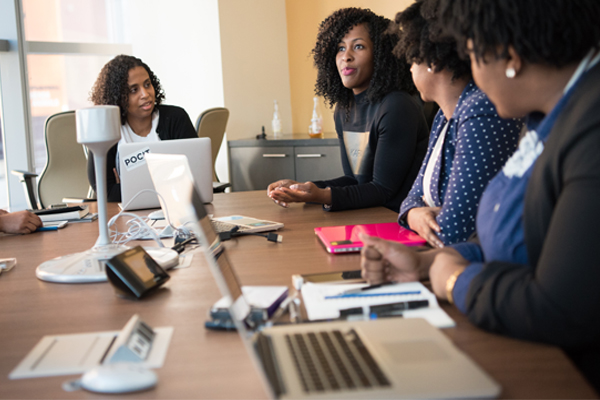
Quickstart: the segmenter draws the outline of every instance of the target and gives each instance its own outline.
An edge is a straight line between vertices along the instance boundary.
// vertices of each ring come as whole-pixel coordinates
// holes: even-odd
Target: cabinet
[[[284,135],[280,138],[275,139],[233,140],[228,142],[230,177],[233,191],[260,190],[266,189],[269,184],[280,179],[291,179],[301,182],[336,178],[343,175],[339,144],[336,134],[327,134],[321,139],[309,139],[305,133],[295,135]]]

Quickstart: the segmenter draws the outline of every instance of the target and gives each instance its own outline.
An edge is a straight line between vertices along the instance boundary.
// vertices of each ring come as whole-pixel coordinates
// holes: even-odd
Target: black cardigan
[[[161,140],[170,140],[177,139],[194,138],[198,137],[195,129],[186,111],[180,107],[167,105],[159,105],[157,108],[159,112],[159,119],[156,131]],[[118,145],[114,145],[107,153],[107,166],[106,170],[107,182],[107,197],[109,202],[121,202],[121,193],[120,184],[117,183],[113,170],[116,166],[116,158]],[[88,179],[93,189],[96,190],[96,181],[94,169],[94,160],[91,151],[88,158]]]
[[[467,299],[467,313],[471,322],[486,329],[523,339],[548,343],[562,347],[597,390],[600,390],[600,237],[598,231],[600,227],[600,117],[600,63],[585,75],[558,118],[536,163],[526,193],[523,219],[526,244],[530,265],[519,265],[502,262],[492,262],[485,265],[483,271],[471,281]]]

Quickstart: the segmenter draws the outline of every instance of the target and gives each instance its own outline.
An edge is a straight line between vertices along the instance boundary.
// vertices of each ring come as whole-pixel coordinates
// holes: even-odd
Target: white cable
[[[135,214],[124,211],[134,199],[143,193],[148,192],[155,193],[160,199],[162,204],[164,204],[164,200],[161,195],[157,191],[150,189],[146,189],[137,193],[123,208],[118,214],[111,218],[107,224],[112,242],[116,244],[124,244],[130,241],[148,237],[151,236],[160,247],[164,247],[164,245],[160,239],[155,229],[148,225],[148,218],[142,218]],[[126,222],[129,227],[127,232],[119,232],[117,228],[111,230],[112,225],[122,216],[128,216],[133,218]],[[163,207],[168,225],[172,228],[174,233],[179,230],[171,223],[167,207]]]

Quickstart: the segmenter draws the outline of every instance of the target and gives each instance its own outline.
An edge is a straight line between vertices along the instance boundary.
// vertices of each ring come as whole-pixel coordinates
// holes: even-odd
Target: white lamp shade
[[[101,152],[105,152],[121,139],[120,130],[120,116],[119,107],[107,105],[105,106],[97,106],[86,108],[76,110],[76,120],[77,142],[86,145],[94,153]]]

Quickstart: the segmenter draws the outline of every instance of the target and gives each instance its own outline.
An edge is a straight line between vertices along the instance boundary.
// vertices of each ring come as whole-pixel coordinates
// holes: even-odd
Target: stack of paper
[[[429,307],[403,311],[402,316],[406,318],[423,318],[436,327],[443,328],[456,326],[454,321],[440,308],[435,295],[419,282],[412,282],[389,285],[366,291],[354,296],[340,296],[346,291],[367,286],[367,283],[342,285],[338,284],[313,283],[307,282],[302,286],[301,292],[309,320],[335,319],[340,317],[340,310],[357,307],[363,307],[365,315],[369,315],[369,306],[419,300],[429,300]]]

